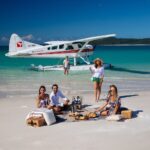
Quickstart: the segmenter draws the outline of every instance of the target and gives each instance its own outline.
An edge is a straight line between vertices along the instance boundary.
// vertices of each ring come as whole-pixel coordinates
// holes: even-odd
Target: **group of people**
[[[100,59],[98,58],[94,60],[94,66],[89,68],[92,74],[92,78],[90,79],[93,81],[94,85],[94,90],[95,100],[96,102],[99,101],[101,92],[102,82],[103,84],[104,72],[103,61]],[[67,55],[63,62],[64,74],[67,75],[69,74],[70,65],[69,58]]]
[[[62,110],[69,105],[69,99],[66,97],[64,95],[59,89],[58,85],[57,84],[53,84],[52,87],[52,92],[51,92],[49,97],[49,94],[46,93],[46,87],[42,85],[41,87],[40,85],[39,92],[39,93],[36,99],[36,105],[38,108],[42,108],[53,109],[54,112],[57,113],[61,113]],[[60,97],[63,101],[64,102],[60,102]]]
[[[50,95],[46,93],[46,89],[45,86],[41,86],[39,89],[39,94],[36,100],[36,104],[38,108],[44,107],[45,108],[49,109],[53,109],[54,112],[59,114],[60,113],[66,108],[70,105],[69,100],[66,96],[64,96],[62,92],[59,89],[59,88],[57,84],[53,84],[52,87],[52,91]],[[95,112],[101,115],[105,116],[113,114],[117,114],[119,112],[121,105],[121,101],[119,96],[118,95],[118,91],[116,86],[114,85],[110,85],[110,88],[107,95],[106,101],[103,106],[102,106],[95,110]],[[92,76],[91,80],[93,81],[94,87],[94,94],[95,100],[97,103],[100,99],[101,89],[104,78],[104,71],[103,62],[101,59],[97,58],[94,62],[94,66],[89,68],[92,74]],[[67,71],[68,69],[69,61],[67,56],[64,62],[65,73],[69,74],[68,73],[68,71],[66,73],[66,69]],[[63,101],[64,102],[60,102],[60,97]]]
[[[120,113],[121,109],[121,100],[119,96],[118,95],[118,90],[116,86],[114,85],[110,85],[110,88],[107,95],[106,102],[100,107],[94,112],[96,112],[103,116],[106,116],[114,114]],[[93,81],[94,87],[94,94],[95,100],[97,103],[100,99],[102,85],[104,78],[104,70],[103,61],[100,59],[98,58],[94,60],[94,66],[89,68],[91,69],[90,70],[92,74],[92,76],[91,80]]]

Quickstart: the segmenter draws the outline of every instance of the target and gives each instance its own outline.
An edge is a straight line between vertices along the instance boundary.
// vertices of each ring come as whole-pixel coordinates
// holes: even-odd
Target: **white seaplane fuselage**
[[[79,56],[78,53],[79,52],[81,47],[80,48],[80,44],[69,44],[71,45],[65,44],[58,44],[54,46],[52,45],[45,46],[42,48],[40,48],[35,51],[32,52],[30,56],[31,57],[49,58],[65,58],[67,56],[70,58],[74,57],[78,57]],[[94,50],[92,45],[86,45],[84,49],[83,49],[81,53],[80,51],[80,56],[84,57],[87,56],[88,56],[93,54],[93,50]]]
[[[63,41],[64,42],[57,41],[53,41],[53,44],[49,44],[44,46],[35,46],[35,48],[33,43],[31,48],[29,44],[28,47],[28,49],[22,50],[18,52],[19,51],[13,51],[6,54],[6,56],[13,57],[29,57],[46,58],[63,58],[67,56],[70,58],[75,57],[79,57],[78,51],[79,52],[81,47],[82,47],[81,43],[71,44],[67,44]],[[92,45],[86,45],[82,51],[80,52],[80,56],[85,57],[93,54],[93,50],[94,50]]]

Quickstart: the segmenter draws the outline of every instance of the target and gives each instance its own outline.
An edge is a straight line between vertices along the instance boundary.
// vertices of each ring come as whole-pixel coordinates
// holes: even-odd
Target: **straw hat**
[[[96,58],[94,61],[95,64],[97,61],[101,62],[102,66],[103,64],[103,62],[100,58]]]

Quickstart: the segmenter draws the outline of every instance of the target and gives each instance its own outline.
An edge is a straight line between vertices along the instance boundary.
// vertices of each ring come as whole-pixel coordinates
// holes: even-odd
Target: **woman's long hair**
[[[110,85],[110,89],[111,88],[113,87],[115,90],[116,95],[118,98],[118,90],[116,85]]]
[[[41,94],[40,91],[43,87],[44,91],[46,91],[46,87],[42,85],[41,85],[39,89],[39,96]]]
[[[94,65],[96,69],[98,67],[97,62],[98,60],[100,62],[100,66],[103,66],[103,61],[100,59],[98,58],[94,60]]]

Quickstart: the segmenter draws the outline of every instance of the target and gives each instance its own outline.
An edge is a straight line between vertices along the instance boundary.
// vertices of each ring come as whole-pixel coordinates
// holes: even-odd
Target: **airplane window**
[[[64,45],[59,45],[59,49],[63,49],[64,47]]]
[[[79,43],[78,46],[80,49],[82,46],[82,44]]]
[[[72,45],[68,45],[66,49],[67,50],[74,49]]]
[[[50,50],[51,48],[52,47],[48,47],[47,50]]]
[[[57,48],[57,46],[53,46],[52,49],[52,50],[56,50]]]

